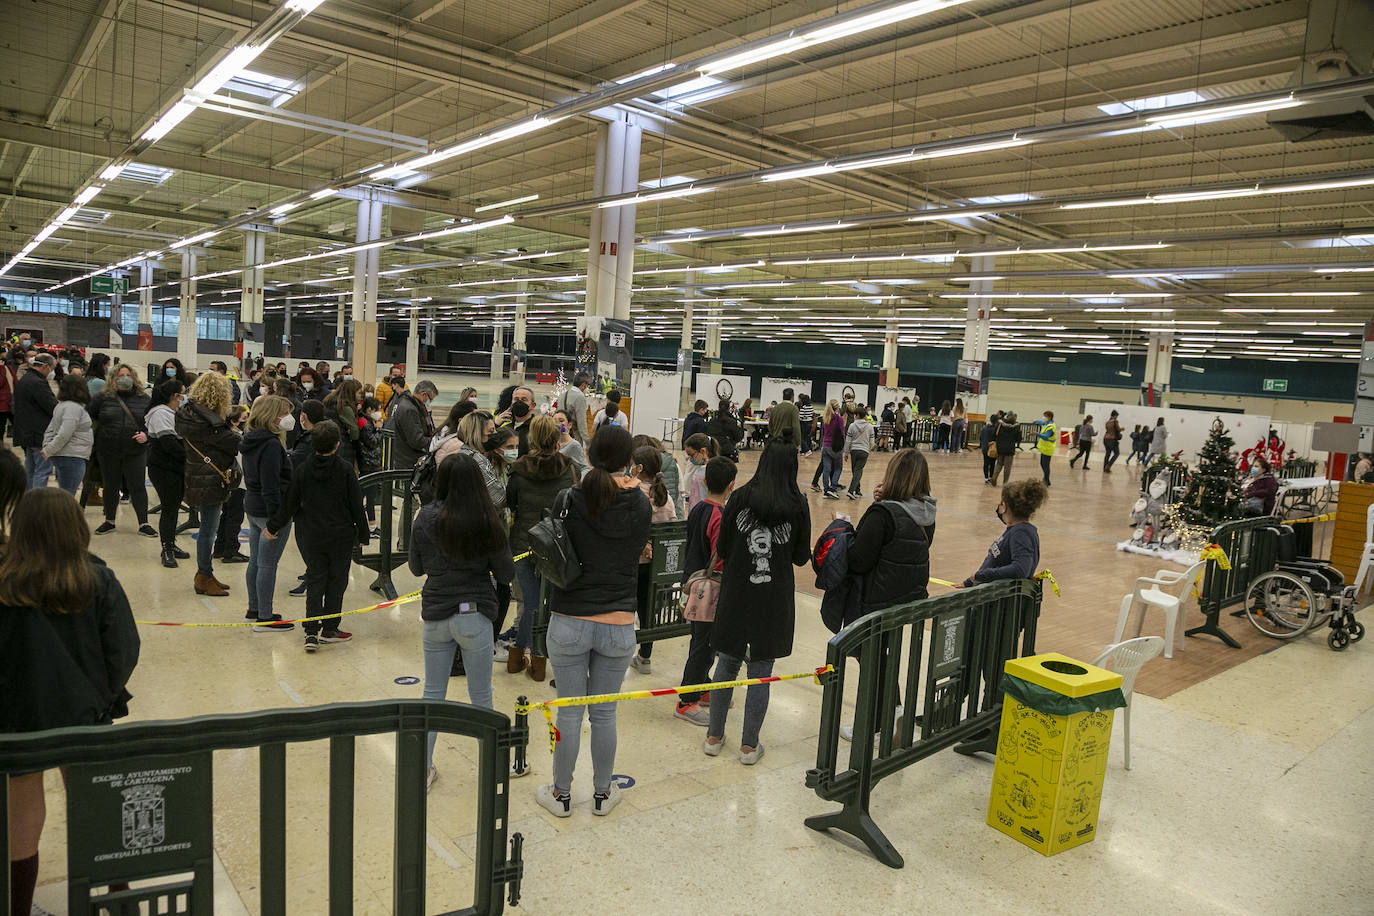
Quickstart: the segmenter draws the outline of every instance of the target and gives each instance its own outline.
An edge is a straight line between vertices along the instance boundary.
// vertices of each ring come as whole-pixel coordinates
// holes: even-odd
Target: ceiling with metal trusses
[[[1369,39],[1344,35],[1371,10],[1367,0],[932,0],[884,4],[801,0],[546,0],[521,4],[452,0],[0,0],[7,30],[0,68],[0,260],[11,260],[0,286],[82,291],[69,280],[156,252],[158,298],[174,295],[182,264],[172,244],[212,231],[196,247],[201,304],[237,303],[245,226],[267,226],[267,309],[333,313],[338,293],[351,293],[355,242],[358,197],[376,193],[387,205],[380,256],[383,319],[420,305],[428,318],[461,325],[509,324],[517,295],[525,294],[531,329],[571,331],[583,299],[600,125],[630,112],[643,127],[638,193],[681,193],[637,204],[634,316],[639,334],[676,338],[689,293],[698,319],[720,321],[724,338],[874,344],[894,321],[906,346],[958,346],[972,290],[991,289],[993,348],[1139,353],[1151,328],[1178,331],[1177,354],[1200,358],[1353,359],[1374,298],[1374,136],[1361,118],[1374,94]],[[294,19],[237,76],[207,97],[154,143],[140,142],[171,106],[247,38],[290,13]],[[378,172],[553,109],[570,114],[385,179]],[[873,9],[876,24],[864,29],[852,11]],[[124,160],[132,163],[103,184],[99,175]],[[1336,45],[1319,71],[1312,50]],[[721,59],[765,45],[753,61]]]

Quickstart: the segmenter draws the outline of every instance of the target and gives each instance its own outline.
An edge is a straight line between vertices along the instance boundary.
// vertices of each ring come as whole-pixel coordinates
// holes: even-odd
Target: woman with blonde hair
[[[844,462],[845,422],[838,400],[831,398],[826,406],[820,429],[820,434],[822,457],[819,477],[823,478],[823,494],[825,498],[838,499],[838,488]],[[822,490],[815,479],[813,479],[812,490]]]
[[[245,514],[249,524],[249,560],[245,573],[248,602],[245,620],[255,621],[254,632],[266,632],[294,629],[293,623],[281,623],[281,615],[272,612],[278,562],[287,540],[286,536],[290,521],[274,540],[263,537],[269,520],[281,507],[291,482],[292,469],[285,447],[286,433],[295,426],[290,400],[272,395],[263,395],[256,400],[248,416],[246,433],[239,447],[246,491],[244,500]]]
[[[175,427],[186,447],[186,458],[184,502],[190,507],[199,509],[200,525],[197,537],[197,572],[193,581],[196,594],[221,597],[229,595],[228,586],[214,577],[212,561],[222,508],[238,484],[241,476],[235,464],[241,438],[227,421],[232,399],[232,390],[227,377],[211,372],[198,377],[190,389],[190,398],[177,410]]]

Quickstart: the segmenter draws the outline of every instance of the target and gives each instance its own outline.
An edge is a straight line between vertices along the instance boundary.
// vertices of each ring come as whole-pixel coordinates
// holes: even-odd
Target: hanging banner
[[[633,322],[602,316],[581,316],[576,319],[577,342],[575,360],[579,369],[612,381],[627,388],[631,382],[630,373],[633,358]]]

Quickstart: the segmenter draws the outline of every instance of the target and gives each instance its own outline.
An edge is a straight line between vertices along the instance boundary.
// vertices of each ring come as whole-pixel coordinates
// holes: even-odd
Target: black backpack
[[[540,576],[560,588],[566,588],[575,582],[582,574],[582,566],[566,529],[565,520],[568,514],[571,492],[571,487],[560,492],[555,499],[551,508],[545,511],[544,518],[531,527],[527,534]]]

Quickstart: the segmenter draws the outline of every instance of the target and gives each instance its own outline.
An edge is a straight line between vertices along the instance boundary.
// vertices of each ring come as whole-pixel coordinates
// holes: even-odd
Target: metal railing
[[[1216,559],[1207,560],[1198,600],[1199,608],[1205,618],[1203,624],[1185,631],[1185,636],[1211,635],[1233,648],[1240,648],[1240,644],[1219,627],[1219,617],[1223,610],[1244,602],[1251,585],[1258,576],[1275,568],[1277,540],[1274,530],[1275,520],[1269,516],[1223,522],[1212,532],[1212,542],[1219,546],[1228,558],[1230,569],[1222,569]]]
[[[384,595],[387,599],[395,599],[399,594],[391,578],[392,571],[407,564],[413,523],[420,506],[419,496],[411,488],[413,470],[384,470],[365,475],[359,481],[365,499],[376,505],[379,534],[367,548],[355,547],[353,559],[356,563],[377,573],[369,588]]]
[[[1150,485],[1158,478],[1167,475],[1167,483],[1168,487],[1164,496],[1165,505],[1175,502],[1186,491],[1188,471],[1187,466],[1170,463],[1163,463],[1149,465],[1142,474],[1141,493],[1148,498]]]
[[[806,782],[822,799],[843,803],[840,812],[808,818],[804,823],[815,830],[839,829],[861,840],[880,861],[893,868],[903,867],[903,858],[874,822],[869,810],[873,787],[879,780],[949,746],[964,754],[995,751],[1002,698],[1000,680],[1006,660],[1033,654],[1042,587],[1036,580],[1006,580],[872,613],[844,628],[828,642],[827,660],[834,670],[821,678],[824,686],[816,767],[807,773]],[[846,701],[845,672],[857,662],[858,667],[852,736],[847,763],[840,764],[840,729]]]
[[[653,555],[649,599],[650,614],[648,626],[638,624],[635,638],[638,643],[648,643],[690,634],[690,622],[682,618],[682,602],[681,583],[683,579],[687,536],[685,521],[656,523],[650,527],[650,540]],[[542,586],[538,611],[533,624],[532,650],[539,655],[547,655],[546,637],[551,613],[551,587],[545,582]]]
[[[160,722],[59,729],[22,735],[0,735],[0,811],[9,814],[8,776],[63,766],[67,782],[68,914],[131,912],[209,914],[213,912],[214,803],[212,751],[258,748],[260,911],[268,916],[287,913],[287,744],[329,740],[328,787],[328,912],[334,916],[353,912],[355,751],[357,736],[396,734],[392,912],[420,916],[426,912],[426,746],[428,731],[467,736],[477,741],[476,836],[473,905],[455,912],[467,914],[502,913],[504,889],[509,888],[509,904],[517,905],[523,869],[521,834],[512,834],[507,858],[510,751],[528,737],[503,714],[456,702],[411,700],[350,703]],[[0,901],[8,913],[10,871],[0,868]],[[8,835],[0,830],[0,859],[8,855]],[[161,882],[129,889],[128,882]],[[92,889],[112,888],[92,896]]]

